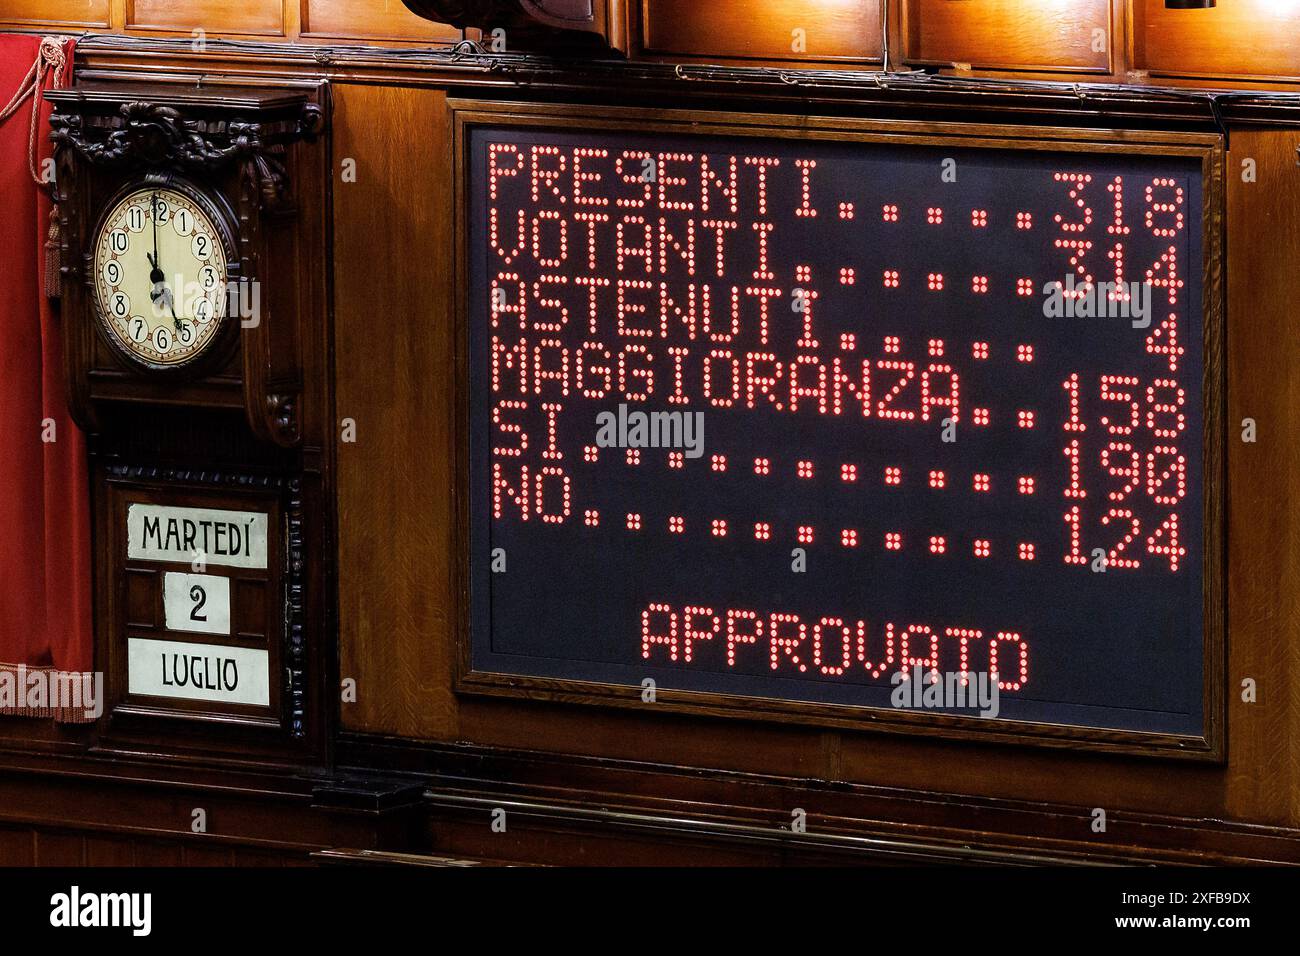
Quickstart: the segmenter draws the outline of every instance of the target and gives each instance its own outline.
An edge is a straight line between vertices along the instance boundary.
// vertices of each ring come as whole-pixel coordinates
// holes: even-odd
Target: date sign
[[[220,493],[201,494],[151,490],[114,484],[110,491],[114,517],[114,577],[121,585],[113,591],[112,615],[118,629],[110,671],[118,713],[134,709],[183,715],[231,715],[278,724],[279,631],[276,594],[279,587],[278,501],[272,496],[247,497]]]

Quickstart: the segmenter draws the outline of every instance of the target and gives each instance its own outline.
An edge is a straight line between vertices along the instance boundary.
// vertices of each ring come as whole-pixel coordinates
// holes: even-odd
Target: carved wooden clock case
[[[324,688],[333,655],[327,652],[330,525],[326,494],[331,475],[327,212],[329,203],[328,88],[325,84],[280,87],[95,81],[52,93],[65,355],[71,413],[88,435],[92,481],[96,669],[105,672],[107,710],[94,732],[94,747],[175,757],[281,764],[315,763],[324,753],[328,713]]]

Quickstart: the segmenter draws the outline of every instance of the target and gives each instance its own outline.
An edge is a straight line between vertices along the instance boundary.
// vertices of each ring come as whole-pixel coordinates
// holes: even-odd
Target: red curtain
[[[34,148],[37,173],[50,153],[48,118],[51,108],[37,95],[30,95],[0,126],[0,196],[4,196],[3,225],[0,229],[0,715],[49,716],[64,720],[88,720],[83,709],[59,707],[57,701],[28,691],[39,681],[39,669],[87,673],[93,666],[90,566],[89,488],[84,438],[67,414],[59,312],[45,294],[45,254],[51,204],[47,192],[32,179],[30,149]],[[40,52],[41,37],[0,34],[0,107],[22,87]],[[63,66],[45,73],[43,87],[69,85],[72,68],[72,40],[61,40]],[[32,108],[40,110],[32,137]],[[10,698],[4,697],[4,678],[9,680]]]

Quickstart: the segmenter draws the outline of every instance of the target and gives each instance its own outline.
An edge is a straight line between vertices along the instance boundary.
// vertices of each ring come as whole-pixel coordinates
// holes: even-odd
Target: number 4
[[[1179,357],[1183,355],[1185,351],[1184,347],[1180,344],[1177,333],[1177,313],[1170,313],[1168,317],[1147,336],[1145,343],[1146,352],[1153,355],[1164,355],[1168,362],[1169,370],[1172,374],[1177,371]]]
[[[1152,555],[1168,557],[1171,572],[1177,572],[1179,565],[1179,560],[1187,554],[1186,548],[1180,545],[1178,518],[1177,513],[1171,513],[1167,519],[1147,538],[1146,545],[1148,553]]]

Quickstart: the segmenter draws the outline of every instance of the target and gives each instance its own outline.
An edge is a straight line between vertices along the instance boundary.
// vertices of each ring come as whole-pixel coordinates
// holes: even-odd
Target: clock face
[[[188,192],[162,185],[143,187],[127,194],[110,210],[94,239],[94,297],[100,322],[129,355],[149,365],[177,367],[193,362],[215,342],[226,318],[228,262],[222,234],[208,209]]]

